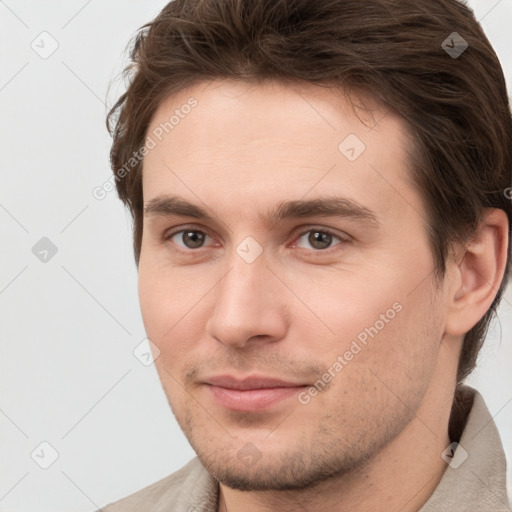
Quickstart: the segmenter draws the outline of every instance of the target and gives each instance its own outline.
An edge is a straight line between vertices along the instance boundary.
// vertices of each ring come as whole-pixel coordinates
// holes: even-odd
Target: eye
[[[328,249],[332,247],[333,241],[337,240],[340,242],[346,241],[339,236],[334,234],[327,230],[311,229],[301,234],[295,243],[299,247],[307,249],[311,247],[316,251]],[[304,246],[303,243],[309,244],[310,247]]]
[[[203,247],[207,239],[211,239],[211,237],[205,233],[199,230],[189,229],[186,229],[165,235],[165,240],[170,240],[179,247],[186,249],[197,249]]]

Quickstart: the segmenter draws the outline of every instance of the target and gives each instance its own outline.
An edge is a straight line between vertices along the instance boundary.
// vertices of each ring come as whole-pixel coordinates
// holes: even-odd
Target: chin
[[[312,457],[299,450],[294,454],[284,454],[279,456],[279,460],[274,456],[269,460],[265,461],[266,455],[262,454],[261,459],[253,463],[244,461],[237,458],[224,459],[215,456],[203,457],[198,453],[199,458],[208,472],[224,485],[230,488],[242,491],[276,491],[295,490],[313,487],[320,483],[347,473],[352,473],[364,463],[363,459],[355,460],[342,457],[338,458],[328,457]]]

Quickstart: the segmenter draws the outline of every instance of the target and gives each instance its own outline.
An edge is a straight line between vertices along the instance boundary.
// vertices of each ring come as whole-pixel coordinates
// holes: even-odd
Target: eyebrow
[[[361,220],[376,227],[380,224],[375,213],[363,205],[349,198],[328,196],[326,197],[307,200],[296,200],[279,202],[277,206],[267,211],[266,220],[271,226],[286,219],[301,218],[318,216],[325,217],[335,217]],[[201,207],[177,196],[160,195],[148,201],[144,209],[144,215],[153,217],[185,216],[205,221],[214,221],[216,217]]]

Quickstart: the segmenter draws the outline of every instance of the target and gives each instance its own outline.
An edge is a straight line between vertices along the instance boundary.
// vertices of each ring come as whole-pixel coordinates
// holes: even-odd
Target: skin
[[[220,481],[219,510],[269,511],[278,510],[416,511],[430,497],[447,466],[440,455],[449,444],[448,423],[462,338],[490,307],[502,278],[506,259],[507,221],[504,212],[490,209],[473,241],[453,248],[444,278],[437,280],[425,229],[425,204],[408,179],[407,128],[402,119],[362,94],[354,100],[372,111],[357,118],[344,94],[312,85],[287,85],[271,82],[252,84],[221,80],[197,84],[163,101],[153,117],[148,135],[192,96],[199,102],[143,160],[143,184],[145,213],[139,272],[139,296],[147,336],[161,350],[155,365],[175,417],[207,470]],[[328,386],[303,405],[297,393],[260,412],[235,412],[217,403],[203,380],[212,375],[229,374],[237,378],[255,374],[278,378],[311,387],[345,353],[361,332],[373,325],[395,304],[401,308],[331,380]],[[323,199],[334,196],[348,198],[372,212],[375,220],[354,216],[315,215],[270,222],[266,214],[284,201]],[[173,195],[209,211],[211,220],[162,212],[154,204]],[[356,134],[367,148],[355,161],[349,161],[337,148],[349,134]],[[250,235],[263,251],[251,264],[241,257],[236,248]],[[320,245],[312,235],[327,230],[334,234],[321,237]],[[240,457],[249,450],[253,460]],[[192,229],[196,238],[185,236]]]

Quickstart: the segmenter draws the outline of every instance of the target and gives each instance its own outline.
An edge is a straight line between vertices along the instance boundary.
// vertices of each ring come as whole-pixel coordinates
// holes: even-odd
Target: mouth
[[[205,379],[203,383],[213,399],[216,403],[225,408],[233,411],[244,412],[257,412],[267,410],[285,400],[297,395],[303,389],[308,386],[307,384],[290,382],[274,378],[258,376],[252,376],[240,379],[227,375],[222,375]]]

